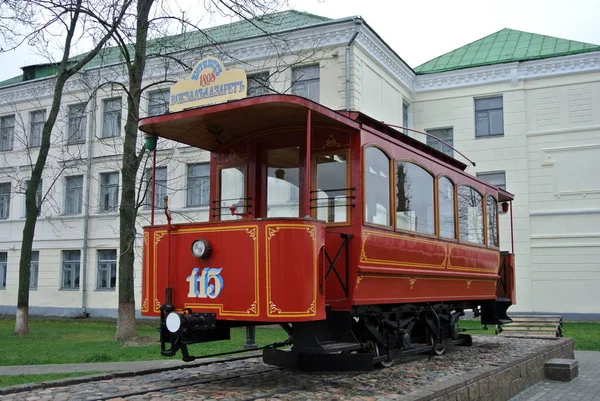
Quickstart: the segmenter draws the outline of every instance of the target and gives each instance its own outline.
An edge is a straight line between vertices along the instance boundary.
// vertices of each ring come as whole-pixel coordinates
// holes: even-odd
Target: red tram
[[[161,317],[161,354],[171,356],[181,349],[184,360],[191,360],[188,344],[228,339],[231,327],[280,323],[289,333],[292,350],[265,349],[263,356],[267,363],[311,369],[324,367],[327,360],[353,368],[385,364],[402,353],[424,346],[439,353],[447,343],[470,342],[470,337],[460,333],[457,323],[466,309],[472,309],[484,324],[499,324],[509,321],[505,311],[515,300],[513,255],[499,250],[498,205],[507,211],[513,196],[464,172],[467,165],[359,112],[335,111],[306,99],[289,95],[266,95],[141,119],[139,127],[146,135],[164,138],[210,151],[210,217],[208,222],[172,222],[165,206],[169,223],[144,228],[142,315]]]

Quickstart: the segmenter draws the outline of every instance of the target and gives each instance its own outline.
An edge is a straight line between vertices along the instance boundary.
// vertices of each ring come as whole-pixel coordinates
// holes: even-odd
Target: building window
[[[409,126],[409,106],[407,103],[403,103],[402,112],[403,110],[403,126],[408,128]],[[404,130],[404,134],[408,134],[409,131],[408,130]]]
[[[488,243],[489,246],[499,247],[498,225],[497,202],[495,198],[490,195],[486,195],[487,217]]]
[[[426,130],[427,133],[435,137],[427,136],[426,139],[426,144],[431,147],[453,158],[453,149],[446,145],[439,140],[442,140],[448,144],[448,145],[453,146],[453,128],[446,128],[444,129],[438,129]]]
[[[483,206],[482,195],[472,188],[467,186],[459,186],[458,191],[459,232],[460,240],[480,244],[484,244]]]
[[[479,99],[475,99],[475,133],[476,137],[498,136],[504,134],[503,113],[503,100],[502,96]]]
[[[148,116],[153,116],[160,115],[164,114],[168,112],[169,102],[169,90],[158,90],[149,93],[148,110]]]
[[[454,197],[454,185],[447,177],[440,177],[438,183],[439,220],[440,232],[440,236],[446,238],[456,238],[455,229],[455,220]]]
[[[157,167],[156,170],[155,196],[154,199],[154,207],[159,209],[164,207],[164,198],[167,193],[167,167]],[[146,181],[145,186],[146,188],[144,200],[144,208],[151,208],[152,178],[152,169],[146,169],[145,173]]]
[[[506,191],[506,180],[504,171],[499,171],[497,172],[487,172],[477,173],[476,176],[480,179],[501,189]]]
[[[84,104],[79,104],[75,105],[70,105],[68,109],[68,136],[67,143],[68,145],[85,143],[86,139],[86,128],[87,124],[86,105]]]
[[[45,120],[45,110],[41,110],[37,111],[30,112],[30,130],[29,147],[37,147],[41,146],[43,128]]]
[[[11,187],[11,183],[0,183],[0,219],[9,219],[10,209]]]
[[[0,252],[0,289],[5,289],[6,287],[7,275],[7,252]]]
[[[121,102],[121,98],[117,98],[113,99],[103,100],[103,119],[102,138],[116,137],[120,135],[121,123],[121,113],[122,109]]]
[[[416,164],[403,162],[396,163],[397,200],[396,209],[396,229],[413,231],[428,234],[435,234],[434,207],[434,180],[432,175],[424,169]]]
[[[292,69],[292,93],[295,95],[307,98],[315,102],[319,102],[320,81],[319,74],[320,76],[319,65],[297,68]]]
[[[79,289],[80,265],[80,250],[72,250],[70,251],[62,251],[62,272],[61,289]]]
[[[13,114],[12,116],[0,117],[0,151],[9,151],[13,149],[13,143],[15,124],[15,117]]]
[[[247,96],[253,96],[264,95],[269,93],[269,72],[265,71],[258,74],[252,74],[247,76]]]
[[[311,209],[316,209],[316,218],[331,223],[347,222],[348,206],[351,202],[351,194],[348,187],[348,163],[347,161],[348,155],[344,152],[332,154],[315,156],[317,190],[311,193]]]
[[[119,172],[112,172],[110,173],[100,173],[100,193],[99,208],[100,212],[108,212],[118,210]]]
[[[209,205],[210,177],[209,163],[201,163],[199,164],[189,164],[187,167],[187,207],[201,206]]]
[[[391,226],[390,199],[390,177],[389,172],[390,168],[388,156],[382,151],[375,147],[369,147],[364,150],[365,168],[364,176],[365,210],[365,221],[369,223]]]
[[[114,290],[116,288],[117,266],[117,251],[113,249],[111,250],[98,250],[97,255],[97,289],[110,289]]]
[[[39,260],[39,251],[32,251],[31,255],[30,266],[30,283],[29,288],[32,289],[37,289],[38,287]]]
[[[79,175],[75,176],[69,176],[65,178],[65,214],[79,214],[82,212],[83,188],[83,175]]]

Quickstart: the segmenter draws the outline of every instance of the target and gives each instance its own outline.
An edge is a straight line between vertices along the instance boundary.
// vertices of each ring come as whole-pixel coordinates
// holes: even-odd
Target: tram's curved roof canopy
[[[264,95],[208,106],[181,111],[169,114],[141,119],[139,123],[139,129],[148,134],[173,140],[210,151],[215,151],[223,146],[245,137],[256,133],[284,127],[307,127],[308,110],[314,111],[311,115],[311,126],[320,126],[344,128],[353,127],[358,129],[360,125],[354,120],[307,99],[291,95]]]

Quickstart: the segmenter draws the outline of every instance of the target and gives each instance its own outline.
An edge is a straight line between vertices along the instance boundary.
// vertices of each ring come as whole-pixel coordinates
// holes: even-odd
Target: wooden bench
[[[496,334],[504,336],[523,337],[533,337],[556,338],[563,336],[562,329],[562,316],[554,315],[519,315],[510,317],[514,322],[496,327]]]

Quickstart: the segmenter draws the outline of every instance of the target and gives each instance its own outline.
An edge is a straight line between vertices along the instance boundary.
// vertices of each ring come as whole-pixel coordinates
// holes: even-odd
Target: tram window
[[[472,188],[467,186],[459,186],[458,191],[459,230],[460,240],[481,244],[484,244],[483,208],[483,204],[482,195]]]
[[[454,186],[450,180],[445,177],[441,177],[438,182],[439,219],[440,231],[440,236],[447,238],[456,238],[455,229],[455,220],[454,197]]]
[[[379,149],[374,147],[370,147],[365,149],[364,153],[365,157],[365,172],[364,176],[365,184],[365,218],[366,222],[389,226],[391,226],[390,209],[390,195],[389,160],[385,153]]]
[[[350,200],[347,196],[349,195],[347,181],[347,154],[341,152],[340,154],[320,155],[316,156],[316,178],[317,191],[311,194],[311,198],[316,200],[311,201],[312,208],[316,209],[316,218],[328,222],[347,222],[347,206]]]
[[[498,229],[497,208],[497,202],[492,195],[486,195],[487,217],[488,243],[489,246],[499,247]]]
[[[435,230],[434,215],[434,203],[433,176],[424,169],[416,164],[403,162],[397,162],[396,167],[397,193],[396,216],[396,228],[406,230],[429,234],[434,234]]]
[[[267,193],[267,217],[299,217],[299,180],[300,152],[298,147],[290,147],[292,148],[274,149],[268,151]]]
[[[237,206],[236,213],[245,213],[247,210],[246,206],[248,201],[245,197],[245,180],[246,166],[239,166],[237,167],[225,168],[220,170],[220,220],[229,220],[240,219],[242,216],[232,216],[229,208],[233,205]]]

